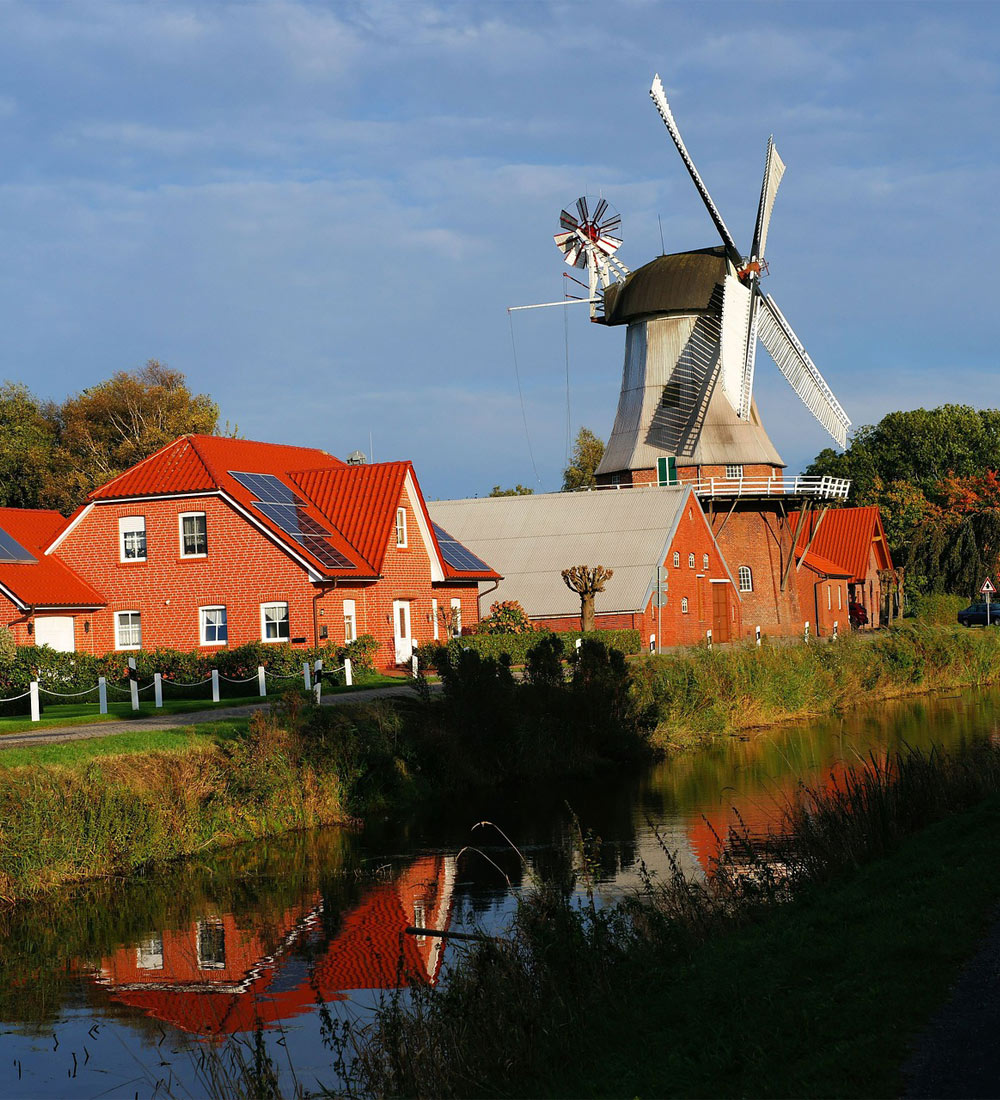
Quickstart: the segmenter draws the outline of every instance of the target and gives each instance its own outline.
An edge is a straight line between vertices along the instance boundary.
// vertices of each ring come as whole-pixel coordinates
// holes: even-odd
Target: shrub
[[[478,632],[489,634],[522,634],[534,632],[534,628],[522,605],[517,600],[495,601],[491,606],[488,616],[480,623]]]

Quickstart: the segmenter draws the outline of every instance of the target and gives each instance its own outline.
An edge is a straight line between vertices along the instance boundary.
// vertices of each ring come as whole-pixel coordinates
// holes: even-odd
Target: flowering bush
[[[524,607],[516,600],[495,601],[491,606],[488,615],[484,620],[480,628],[480,633],[495,634],[517,634],[533,632],[534,628],[528,617]]]

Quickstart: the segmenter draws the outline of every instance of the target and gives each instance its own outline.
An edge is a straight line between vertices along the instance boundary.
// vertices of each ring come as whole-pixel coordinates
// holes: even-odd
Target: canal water
[[[655,874],[670,871],[655,833],[659,833],[689,876],[702,877],[737,814],[751,831],[776,826],[799,785],[823,786],[861,759],[910,746],[923,749],[1000,736],[1000,692],[972,692],[862,707],[841,718],[772,729],[686,754],[636,774],[463,799],[401,821],[387,816],[358,831],[331,829],[218,852],[126,883],[90,883],[0,918],[0,1097],[63,1097],[204,1096],[210,1074],[223,1072],[234,1049],[246,1052],[260,1031],[286,1088],[335,1082],[334,1055],[324,1046],[321,1003],[335,1019],[365,1021],[382,996],[412,980],[445,981],[449,963],[461,949],[442,937],[406,934],[408,925],[439,931],[502,930],[530,873],[564,873],[574,864],[575,814],[582,828],[600,837],[599,878],[604,897],[637,888],[641,861]]]

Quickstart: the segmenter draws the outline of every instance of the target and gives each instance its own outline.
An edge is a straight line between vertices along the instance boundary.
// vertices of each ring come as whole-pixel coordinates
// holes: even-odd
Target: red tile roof
[[[816,532],[809,551],[826,558],[843,567],[853,582],[862,582],[867,575],[870,551],[874,548],[880,568],[892,568],[892,562],[878,506],[844,508],[829,508],[816,530],[814,526],[817,520],[813,519],[809,530]],[[800,545],[805,545],[809,535],[800,536]]]
[[[828,577],[849,577],[850,573],[848,569],[815,552],[814,548],[810,549],[804,556],[803,564]]]
[[[178,494],[222,488],[229,489],[228,471],[233,470],[281,475],[290,470],[323,466],[343,466],[342,461],[319,449],[258,442],[218,436],[186,435],[174,441],[90,494],[90,498],[99,500],[147,495]]]
[[[23,607],[97,607],[106,605],[104,597],[58,558],[44,555],[44,550],[67,521],[59,512],[47,510],[0,508],[0,527],[37,558],[34,563],[0,563],[0,585]]]
[[[389,462],[367,465],[303,470],[290,475],[293,482],[307,495],[371,565],[375,572],[380,572],[395,522],[395,516],[406,476],[412,468],[409,462]]]

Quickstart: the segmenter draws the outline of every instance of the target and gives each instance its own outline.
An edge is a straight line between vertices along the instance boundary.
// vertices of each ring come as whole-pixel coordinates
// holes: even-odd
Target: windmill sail
[[[764,174],[751,254],[751,259],[762,262],[764,254],[771,215],[778,188],[785,170],[785,166],[778,153],[772,137],[768,143]]]
[[[722,307],[720,353],[721,357],[720,378],[724,393],[732,406],[741,416],[742,397],[744,389],[744,374],[746,351],[751,318],[752,292],[734,276],[727,273],[724,279],[724,291]]]
[[[742,262],[742,257],[720,213],[699,174],[686,148],[667,101],[660,77],[656,73],[649,93],[680,155],[716,226],[734,264],[739,267]]]
[[[760,299],[759,326],[760,340],[805,405],[841,447],[845,447],[851,422],[831,390],[797,338],[771,297],[761,294]]]

